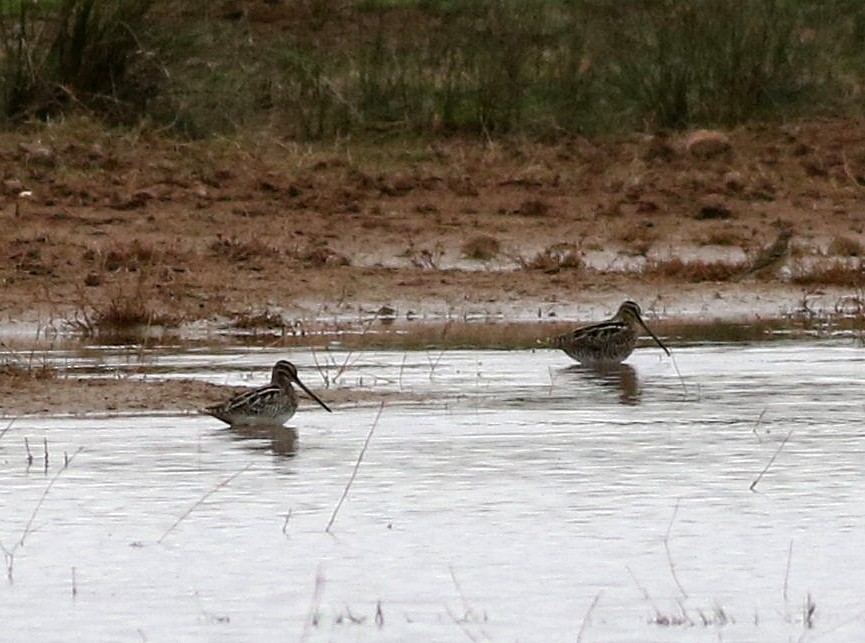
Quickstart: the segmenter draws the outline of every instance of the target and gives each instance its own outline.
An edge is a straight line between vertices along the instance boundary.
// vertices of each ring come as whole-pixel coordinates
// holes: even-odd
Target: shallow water
[[[675,350],[677,370],[657,349],[639,349],[622,369],[603,374],[581,370],[555,351],[331,352],[329,378],[341,386],[392,394],[376,423],[377,403],[338,407],[332,415],[306,401],[291,422],[299,434],[237,435],[212,418],[189,413],[103,417],[22,417],[0,437],[0,544],[13,553],[11,579],[0,582],[0,615],[4,640],[237,640],[536,641],[865,640],[865,549],[863,389],[865,352],[847,338],[839,341],[696,346]],[[260,384],[277,358],[293,359],[309,386],[323,386],[309,352],[147,352],[93,349],[49,355],[83,374],[109,371],[132,377],[194,377],[230,384]],[[330,533],[324,532],[372,426],[370,444]],[[23,443],[26,436],[36,459],[28,468]],[[47,472],[42,461],[43,439],[50,450]],[[80,450],[64,470],[63,455]],[[816,606],[809,620],[803,611],[807,601]]]

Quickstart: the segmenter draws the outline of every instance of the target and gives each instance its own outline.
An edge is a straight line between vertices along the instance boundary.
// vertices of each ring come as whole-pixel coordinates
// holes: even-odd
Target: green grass
[[[800,114],[855,112],[865,70],[865,4],[848,0],[814,3],[801,0],[632,0],[359,0],[353,3],[320,0],[272,5],[277,22],[255,19],[260,3],[252,3],[249,15],[230,20],[218,6],[186,0],[59,0],[36,3],[20,0],[0,6],[0,93],[2,112],[12,122],[81,108],[120,122],[154,122],[188,137],[206,137],[237,130],[266,129],[287,138],[312,139],[399,134],[464,134],[488,136],[513,133],[555,139],[565,134],[722,125]]]

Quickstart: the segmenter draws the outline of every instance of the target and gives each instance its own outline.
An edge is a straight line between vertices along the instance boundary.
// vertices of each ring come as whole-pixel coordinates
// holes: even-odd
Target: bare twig
[[[782,449],[793,433],[792,427],[779,446],[765,467],[752,482],[749,488],[753,492],[756,486],[771,466],[779,454]]]
[[[582,639],[583,634],[591,615],[599,601],[604,591],[599,591],[595,596],[592,602],[583,617],[579,631],[577,636],[576,643],[580,643]]]
[[[324,531],[329,533],[339,511],[358,472],[361,462],[366,451],[374,431],[378,423],[386,402],[382,400],[380,407],[373,423],[367,435],[354,467],[351,475],[335,508],[327,525]]]
[[[844,150],[843,149],[841,153],[843,169],[845,174],[850,180],[853,185],[857,188],[861,190],[863,189],[863,184],[861,180],[857,177],[855,175],[851,169],[848,159]]]
[[[459,594],[460,598],[463,603],[465,614],[468,615],[472,613],[473,611],[464,593],[460,584],[457,579],[454,571],[453,566],[449,566],[449,570],[454,586]]]
[[[460,617],[453,613],[449,606],[446,609],[451,618],[461,629],[466,636],[468,638],[475,643],[479,640],[469,629],[467,624],[473,621],[477,621],[479,618],[465,596],[461,586],[456,577],[452,565],[449,569],[452,580],[463,604],[463,615]],[[487,620],[485,616],[479,620]]]
[[[631,577],[639,591],[642,593],[643,597],[652,607],[656,614],[660,614],[660,611],[646,588],[641,584],[629,566],[626,566],[626,570]]]
[[[793,540],[791,539],[788,549],[786,566],[783,589],[783,598],[786,605],[788,602],[788,584],[791,566],[792,553],[793,549]]]
[[[195,510],[199,507],[212,495],[217,491],[229,484],[240,475],[251,468],[252,463],[248,463],[245,467],[226,478],[216,485],[201,497],[174,522],[163,534],[156,542],[159,544],[185,519]]]
[[[403,374],[405,367],[407,358],[407,354],[408,353],[404,352],[398,375],[398,382],[399,390],[402,391],[403,389],[402,382]],[[2,434],[0,434],[0,437],[2,437]]]
[[[758,417],[752,430],[757,438],[759,443],[762,443],[762,440],[757,430],[759,427],[766,412],[769,407],[765,407],[761,412]]]
[[[299,640],[304,642],[308,639],[311,627],[318,625],[318,609],[325,584],[325,579],[321,563],[319,565],[316,572],[316,579],[313,594],[307,616],[304,623],[304,627]]]
[[[429,354],[427,354],[427,358],[430,364],[430,372],[429,377],[431,381],[434,376],[434,372],[438,366],[445,352],[445,349],[442,349],[438,356],[435,360],[430,359]]]
[[[1,430],[0,431],[0,440],[5,435],[15,422],[16,418],[12,418],[6,426]]]
[[[7,571],[7,579],[11,582],[13,578],[14,555],[19,547],[23,546],[28,535],[33,531],[32,526],[37,514],[52,488],[65,469],[65,467],[58,470],[51,479],[39,498],[19,539],[11,549],[0,543],[0,549],[4,554]],[[80,447],[69,458],[70,463],[84,448]]]
[[[26,538],[32,531],[32,525],[38,512],[48,495],[51,489],[66,468],[60,468],[53,476],[40,497],[32,513],[18,542],[18,545],[23,546]],[[84,449],[80,446],[69,459],[69,463]]]
[[[812,641],[824,638],[847,626],[856,621],[865,618],[865,610],[861,610],[850,617],[837,623],[833,626],[827,629],[823,629],[820,633],[813,636],[808,636],[810,632],[807,629],[803,631],[801,635],[797,641],[802,641],[807,638]]]
[[[683,391],[683,395],[687,397],[688,393],[688,390],[686,386],[685,381],[678,367],[674,354],[670,351],[670,358],[681,384]]]
[[[285,516],[284,525],[283,523],[282,531],[283,535],[287,536],[287,529],[289,520],[292,514],[292,510],[291,507]]]
[[[809,591],[803,606],[803,627],[807,630],[813,629],[814,625],[814,617],[816,610],[816,604]]]
[[[673,562],[670,550],[669,543],[670,534],[678,511],[680,501],[677,499],[664,539],[664,545],[671,574],[680,592],[684,598],[688,598],[688,594],[684,589],[676,573],[674,561]]]
[[[384,624],[384,617],[381,605],[381,600],[377,600],[376,611],[374,619],[376,625],[380,628],[382,628]]]
[[[324,382],[325,388],[329,388],[330,383],[329,376],[327,372],[326,363],[324,367],[319,363],[316,350],[315,350],[314,346],[311,346],[311,351],[315,365],[318,371]]]

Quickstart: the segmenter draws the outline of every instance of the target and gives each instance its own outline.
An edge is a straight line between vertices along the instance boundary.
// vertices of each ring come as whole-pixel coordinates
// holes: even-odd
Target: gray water
[[[5,641],[577,641],[865,641],[865,432],[862,425],[865,351],[846,341],[699,346],[675,350],[676,364],[653,349],[637,350],[622,370],[604,375],[573,368],[565,355],[553,351],[335,352],[329,364],[348,365],[334,385],[388,397],[377,423],[378,401],[336,407],[331,415],[306,400],[290,423],[299,435],[237,435],[210,417],[190,413],[78,417],[20,417],[0,439],[0,543],[12,553],[10,578],[0,578],[0,637]],[[304,380],[329,398],[308,351],[264,351],[227,353],[155,351],[146,355],[98,349],[53,357],[83,374],[110,371],[129,377],[194,377],[228,384],[260,384],[277,358],[294,360]],[[325,531],[372,426],[372,438],[329,534]],[[28,468],[22,443],[26,436],[36,459]],[[46,471],[41,459],[44,438],[51,453]]]

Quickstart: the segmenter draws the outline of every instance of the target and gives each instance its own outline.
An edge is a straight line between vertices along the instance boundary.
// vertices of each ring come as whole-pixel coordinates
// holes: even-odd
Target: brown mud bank
[[[391,141],[380,146],[304,146],[281,141],[179,143],[140,133],[113,134],[85,121],[70,121],[0,136],[3,166],[0,249],[0,323],[21,322],[88,333],[134,325],[263,326],[355,317],[390,308],[399,317],[444,319],[477,316],[522,320],[552,317],[582,322],[608,315],[626,297],[663,316],[744,319],[788,314],[810,298],[828,309],[858,297],[863,283],[865,129],[855,121],[820,121],[748,127],[713,135],[708,146],[700,133],[593,141],[571,137],[550,145],[518,141]]]
[[[624,298],[638,301],[652,326],[675,342],[678,333],[666,324],[718,321],[758,326],[776,318],[794,327],[829,317],[858,328],[865,318],[865,128],[856,120],[828,120],[745,127],[728,132],[643,135],[593,141],[573,136],[548,145],[524,141],[390,140],[380,145],[304,145],[278,140],[176,142],[143,132],[112,133],[85,120],[70,120],[0,136],[0,258],[0,325],[4,349],[20,352],[37,338],[62,336],[128,344],[174,336],[180,341],[274,343],[291,347],[318,346],[336,340],[346,347],[532,347],[556,332],[611,315]],[[228,391],[189,382],[182,384],[58,380],[47,388],[39,377],[3,378],[4,414],[194,408],[223,398]]]

